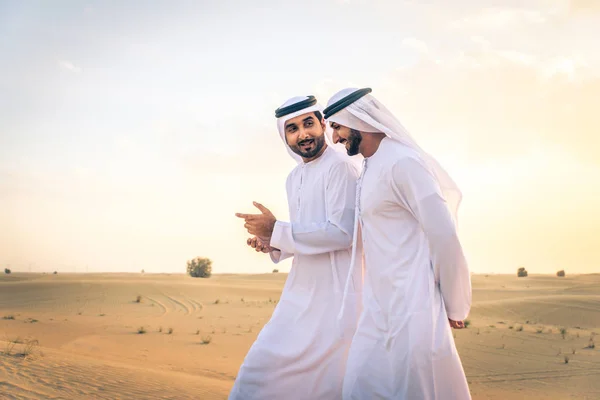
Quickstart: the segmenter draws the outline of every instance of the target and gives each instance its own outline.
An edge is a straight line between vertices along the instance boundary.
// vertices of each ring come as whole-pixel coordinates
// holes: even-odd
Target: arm
[[[325,253],[348,248],[352,245],[354,220],[354,213],[357,173],[350,163],[339,163],[333,167],[329,173],[325,196],[327,213],[327,221],[323,222],[302,223],[296,222],[292,223],[277,221],[274,228],[270,243],[272,247],[279,249],[284,253],[312,255]]]
[[[435,280],[439,283],[449,320],[460,321],[465,319],[470,311],[471,301],[471,284],[469,270],[457,232],[450,213],[437,182],[433,176],[419,159],[405,158],[398,161],[393,167],[392,172],[394,189],[403,206],[407,207],[419,223],[428,240],[430,248],[430,255],[434,268]]]

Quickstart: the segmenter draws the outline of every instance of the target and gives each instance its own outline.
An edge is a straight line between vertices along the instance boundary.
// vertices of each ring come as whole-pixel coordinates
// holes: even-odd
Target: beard
[[[310,159],[317,155],[323,148],[325,144],[325,139],[324,135],[317,137],[313,137],[309,139],[303,140],[299,142],[295,145],[289,148],[296,154],[304,158]],[[307,150],[303,148],[302,144],[311,144]]]
[[[362,136],[361,134],[358,130],[350,129],[350,133],[348,137],[346,145],[346,149],[348,156],[353,156],[358,154],[359,152],[359,147],[362,140]]]

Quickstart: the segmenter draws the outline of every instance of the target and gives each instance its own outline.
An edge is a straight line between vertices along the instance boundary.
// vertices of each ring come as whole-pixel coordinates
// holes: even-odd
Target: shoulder
[[[436,177],[424,159],[417,152],[411,151],[396,159],[393,163],[390,169],[391,181],[392,187],[400,194],[408,199],[419,200],[435,194],[442,196],[442,192]]]
[[[385,140],[387,141],[382,142],[383,151],[385,158],[389,160],[393,164],[404,161],[409,162],[414,161],[419,162],[422,158],[419,152],[399,142],[389,139]]]
[[[290,183],[299,173],[301,168],[301,165],[299,164],[293,168],[288,175],[286,179],[286,185]]]
[[[428,167],[426,162],[418,151],[414,150],[396,142],[389,146],[387,155],[389,166],[390,166],[389,171],[394,181],[398,183],[413,181],[422,179],[426,177],[433,177]]]
[[[350,157],[332,149],[328,158],[329,169],[329,173],[330,177],[342,177],[347,176],[352,178],[357,179],[359,175],[359,170],[357,166],[353,163]]]

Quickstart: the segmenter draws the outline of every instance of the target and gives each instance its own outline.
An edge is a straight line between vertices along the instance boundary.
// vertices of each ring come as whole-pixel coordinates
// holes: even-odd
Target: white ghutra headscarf
[[[404,127],[385,106],[370,94],[371,89],[346,88],[340,91],[330,98],[327,107],[324,111],[326,120],[363,132],[382,132],[389,138],[402,144],[417,152],[422,158],[426,165],[437,181],[448,206],[455,224],[458,224],[458,209],[462,199],[462,194],[458,186],[442,166],[438,163],[436,159],[423,150]]]

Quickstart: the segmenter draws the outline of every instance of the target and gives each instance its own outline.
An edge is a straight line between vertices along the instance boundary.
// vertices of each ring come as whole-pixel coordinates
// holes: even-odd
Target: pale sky
[[[393,111],[418,141],[446,167],[463,191],[464,200],[459,213],[461,238],[472,272],[514,273],[521,264],[532,273],[552,273],[563,268],[572,273],[600,272],[600,46],[600,2],[595,0],[459,0],[385,1],[381,0],[277,1],[0,1],[0,264],[16,271],[62,271],[185,272],[185,261],[199,255],[213,259],[213,272],[269,272],[274,268],[289,271],[289,261],[277,266],[245,245],[247,234],[235,212],[251,212],[253,199],[271,208],[279,219],[288,219],[284,179],[294,165],[276,131],[274,110],[291,96],[314,94],[324,106],[331,95],[345,87],[371,87],[374,95]]]

